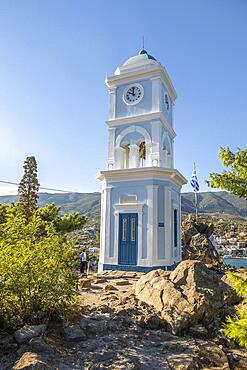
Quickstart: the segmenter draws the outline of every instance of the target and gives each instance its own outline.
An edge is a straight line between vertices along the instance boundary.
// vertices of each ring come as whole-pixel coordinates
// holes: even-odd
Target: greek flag
[[[199,190],[199,184],[196,173],[196,168],[194,163],[194,166],[190,180],[190,183],[193,188],[194,192],[198,192]]]

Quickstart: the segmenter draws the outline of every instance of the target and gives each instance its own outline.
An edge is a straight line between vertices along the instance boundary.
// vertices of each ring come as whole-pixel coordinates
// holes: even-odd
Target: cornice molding
[[[163,113],[164,112],[159,111],[157,112],[145,113],[143,114],[132,116],[121,118],[111,119],[106,121],[107,125],[110,127],[115,126],[113,127],[118,126],[126,124],[132,124],[141,122],[146,121],[160,120],[163,124],[164,126],[167,130],[171,139],[173,139],[177,136],[174,130],[168,121]]]
[[[173,102],[176,100],[177,96],[175,89],[173,85],[165,68],[159,64],[156,63],[155,65],[150,65],[149,68],[138,69],[129,71],[125,71],[124,73],[121,73],[124,67],[119,67],[120,73],[116,75],[107,77],[105,80],[105,82],[109,89],[119,84],[127,83],[130,82],[138,80],[136,79],[153,78],[159,76],[167,88],[170,96]],[[138,63],[132,65],[132,69],[141,65]]]
[[[106,171],[102,171],[97,175],[97,179],[101,181],[105,180],[114,182],[123,181],[129,181],[154,180],[167,180],[171,181],[177,185],[181,186],[186,184],[187,180],[178,170],[174,169],[170,169],[159,167],[144,167],[142,168],[135,168],[116,170]]]

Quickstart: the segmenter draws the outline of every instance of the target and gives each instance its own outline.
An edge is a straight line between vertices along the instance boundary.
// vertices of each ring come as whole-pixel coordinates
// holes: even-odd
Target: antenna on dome
[[[144,34],[142,37],[142,50],[144,50]]]

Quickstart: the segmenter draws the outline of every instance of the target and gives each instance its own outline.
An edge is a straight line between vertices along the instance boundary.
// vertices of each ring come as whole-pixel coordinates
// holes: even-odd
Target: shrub
[[[247,347],[247,272],[237,274],[235,273],[229,273],[228,275],[233,282],[233,287],[239,296],[243,297],[244,301],[242,305],[237,308],[236,314],[232,317],[227,317],[227,323],[225,326],[225,333],[228,337],[232,339],[241,345]]]
[[[77,279],[77,275],[74,268],[73,252],[70,246],[60,234],[56,230],[52,223],[44,220],[38,215],[38,211],[35,211],[28,223],[26,218],[21,211],[17,212],[9,212],[6,218],[6,222],[0,224],[0,322],[4,320],[6,324],[14,326],[26,323],[38,323],[48,319],[50,315],[55,314],[62,316],[73,301],[75,284]]]

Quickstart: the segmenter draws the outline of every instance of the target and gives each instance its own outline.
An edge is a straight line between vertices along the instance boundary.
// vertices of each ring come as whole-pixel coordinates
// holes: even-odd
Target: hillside
[[[61,213],[74,211],[86,215],[90,218],[100,219],[100,193],[96,192],[94,193],[56,193],[52,194],[46,193],[40,193],[39,198],[39,205],[44,206],[45,204],[54,202],[61,207]],[[247,217],[247,201],[224,191],[217,192],[206,192],[198,193],[198,211],[201,213],[224,213],[237,216]],[[190,192],[188,193],[182,193],[182,213],[194,213],[194,194]],[[0,196],[0,203],[7,203],[16,202],[18,198],[17,196],[10,195],[8,196]]]

